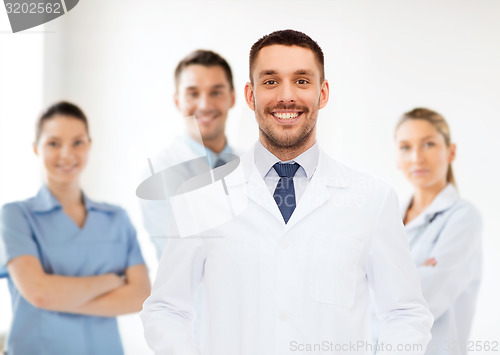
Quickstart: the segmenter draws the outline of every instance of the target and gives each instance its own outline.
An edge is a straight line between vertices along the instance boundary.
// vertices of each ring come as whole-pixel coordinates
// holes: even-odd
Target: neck
[[[227,143],[227,141],[225,135],[220,135],[222,136],[212,139],[203,139],[203,137],[201,142],[198,137],[194,137],[190,135],[192,139],[193,139],[204,146],[205,147],[218,154],[222,152],[222,151],[225,147]]]
[[[222,135],[221,139],[213,140],[203,140],[203,144],[205,147],[218,154],[222,152],[222,151],[226,145],[226,137]]]
[[[67,184],[63,184],[48,180],[47,182],[47,186],[51,192],[61,204],[63,207],[78,204],[83,204],[82,195],[78,181],[75,181]]]
[[[447,186],[447,182],[446,181],[436,184],[430,187],[420,188],[416,188],[414,194],[412,202],[411,208],[415,210],[422,211],[429,206],[438,194]]]

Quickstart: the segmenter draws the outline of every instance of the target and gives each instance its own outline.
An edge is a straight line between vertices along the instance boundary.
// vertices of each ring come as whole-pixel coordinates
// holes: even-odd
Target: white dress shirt
[[[255,153],[254,161],[257,168],[269,189],[271,195],[274,193],[280,178],[273,166],[277,163],[298,163],[300,166],[293,178],[296,201],[298,203],[304,192],[308,183],[312,177],[317,167],[319,156],[319,147],[316,143],[309,149],[290,161],[281,161],[273,154],[269,151],[258,141],[255,146]]]
[[[396,194],[386,184],[339,164],[320,151],[317,166],[290,219],[286,224],[255,162],[255,149],[251,149],[241,160],[237,169],[225,178],[228,198],[233,206],[246,207],[231,220],[204,232],[187,237],[170,239],[162,256],[151,295],[145,302],[141,314],[147,343],[157,355],[279,355],[303,353],[344,354],[372,354],[369,297],[368,289],[374,289],[377,312],[383,323],[379,341],[387,346],[379,354],[423,354],[430,337],[432,317],[422,297],[416,269],[410,257],[407,241],[399,215]],[[193,330],[196,317],[195,296],[202,281],[203,286],[200,342],[196,342]],[[197,214],[216,214],[218,206],[209,199],[197,199]]]

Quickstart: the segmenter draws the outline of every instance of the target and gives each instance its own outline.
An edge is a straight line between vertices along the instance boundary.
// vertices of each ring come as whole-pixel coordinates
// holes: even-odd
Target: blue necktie
[[[218,158],[214,165],[214,169],[226,164],[226,163],[223,159],[219,158]]]
[[[281,163],[276,163],[273,167],[280,177],[279,181],[273,196],[277,204],[284,219],[285,223],[287,223],[291,216],[296,206],[295,192],[293,180],[293,177],[300,166],[298,163],[289,164]]]

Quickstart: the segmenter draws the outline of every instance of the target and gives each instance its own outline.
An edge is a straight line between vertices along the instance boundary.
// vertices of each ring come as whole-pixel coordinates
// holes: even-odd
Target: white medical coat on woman
[[[191,237],[170,239],[162,256],[151,296],[146,300],[141,316],[145,329],[146,340],[156,354],[265,355],[295,354],[306,348],[318,349],[331,354],[370,354],[371,328],[368,289],[374,290],[378,314],[383,321],[380,342],[405,348],[390,354],[423,354],[430,337],[432,317],[422,296],[416,270],[409,253],[408,244],[399,215],[396,195],[388,186],[368,176],[349,169],[320,153],[317,167],[289,221],[286,225],[277,205],[256,166],[253,149],[242,157],[238,168],[225,178],[228,199],[235,206],[241,206],[244,199],[247,206],[229,222]],[[194,341],[193,324],[196,316],[194,296],[201,281],[204,285],[200,347]],[[209,214],[216,213],[217,203],[211,200],[200,201],[192,207]]]
[[[418,216],[406,225],[405,229],[409,239],[410,248],[412,257],[418,269],[423,294],[435,319],[431,332],[432,339],[428,346],[426,355],[443,354],[467,354],[467,342],[472,323],[481,275],[482,256],[481,239],[482,224],[480,214],[471,204],[459,197],[453,185],[448,184],[435,198],[431,204]],[[435,266],[423,266],[424,261],[432,257],[438,262]],[[402,213],[404,217],[409,204],[405,204]]]

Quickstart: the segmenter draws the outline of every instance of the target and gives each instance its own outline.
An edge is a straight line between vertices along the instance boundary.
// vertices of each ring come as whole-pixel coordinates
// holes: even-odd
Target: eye
[[[295,82],[301,85],[308,84],[309,84],[309,81],[304,79],[300,79]]]
[[[58,142],[54,141],[49,141],[47,144],[48,146],[53,147],[57,147],[59,146]]]
[[[428,148],[436,146],[435,145],[435,143],[433,142],[426,142],[424,145],[424,147]]]
[[[218,96],[222,95],[222,91],[213,91],[212,93],[211,91],[211,96]]]
[[[264,85],[273,85],[277,84],[277,81],[273,80],[268,80],[264,82]]]
[[[185,95],[189,98],[196,98],[198,97],[198,93],[196,92],[189,92]]]
[[[406,145],[403,145],[398,148],[402,151],[406,151],[410,150],[410,146]]]
[[[74,142],[74,146],[80,146],[84,144],[84,141],[82,140],[77,140]]]

